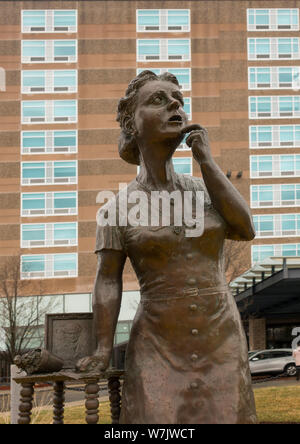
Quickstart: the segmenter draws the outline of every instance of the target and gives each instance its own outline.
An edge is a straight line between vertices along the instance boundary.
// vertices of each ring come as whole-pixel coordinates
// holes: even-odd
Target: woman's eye
[[[182,97],[180,95],[179,97],[175,97],[175,100],[176,98],[178,102],[179,101],[182,106],[184,106],[184,102]]]
[[[153,102],[155,104],[161,104],[163,101],[163,97],[159,96],[155,96],[157,97],[154,97]]]

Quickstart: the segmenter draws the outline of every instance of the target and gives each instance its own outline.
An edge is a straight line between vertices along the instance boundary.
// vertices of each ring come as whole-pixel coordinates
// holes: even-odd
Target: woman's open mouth
[[[172,116],[168,119],[168,123],[175,124],[182,124],[183,122],[182,116],[178,114],[176,114]]]

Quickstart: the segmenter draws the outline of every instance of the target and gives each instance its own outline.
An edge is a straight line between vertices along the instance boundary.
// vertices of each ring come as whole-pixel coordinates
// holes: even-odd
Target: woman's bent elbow
[[[256,234],[256,233],[253,227],[249,227],[249,228],[242,230],[241,229],[237,230],[233,230],[230,232],[229,233],[228,238],[232,240],[239,241],[251,241],[255,238]]]
[[[256,234],[255,229],[252,227],[248,228],[250,229],[244,231],[244,232],[240,234],[240,240],[245,241],[251,241],[255,238]]]

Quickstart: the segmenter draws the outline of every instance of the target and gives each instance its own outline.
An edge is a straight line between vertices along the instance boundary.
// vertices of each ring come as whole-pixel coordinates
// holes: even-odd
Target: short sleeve
[[[103,226],[97,225],[96,236],[96,241],[95,254],[104,249],[120,250],[119,251],[124,250],[120,232],[119,227],[115,226],[108,226],[110,225]]]
[[[96,238],[96,246],[95,251],[96,253],[104,249],[108,249],[117,250],[121,251],[124,250],[123,246],[121,230],[117,224],[118,217],[116,213],[110,210],[115,208],[115,200],[113,199],[106,204],[101,207],[98,211],[96,219],[97,223]],[[113,214],[113,217],[107,219],[108,213]]]

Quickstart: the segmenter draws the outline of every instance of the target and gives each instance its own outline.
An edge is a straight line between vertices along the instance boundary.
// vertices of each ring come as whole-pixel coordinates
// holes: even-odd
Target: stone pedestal
[[[99,384],[100,380],[107,380],[110,395],[111,413],[112,423],[117,425],[119,421],[121,400],[120,389],[120,379],[123,379],[124,374],[123,370],[110,369],[99,374],[82,374],[71,371],[62,371],[57,373],[45,374],[36,374],[28,376],[15,377],[13,381],[21,386],[20,394],[19,413],[18,424],[30,424],[31,420],[32,407],[32,403],[34,392],[34,385],[37,383],[50,382],[53,386],[53,424],[64,424],[64,395],[66,387],[65,384],[68,382],[84,383],[85,387],[86,400],[85,404],[86,410],[86,424],[97,424],[99,419],[98,409],[99,405]]]

